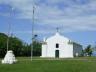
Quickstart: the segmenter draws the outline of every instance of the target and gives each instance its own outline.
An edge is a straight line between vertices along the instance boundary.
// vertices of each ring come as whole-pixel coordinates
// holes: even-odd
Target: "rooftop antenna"
[[[32,19],[32,38],[31,51],[31,60],[32,62],[33,54],[33,48],[34,36],[34,18],[35,8],[34,3],[33,1],[33,6]]]

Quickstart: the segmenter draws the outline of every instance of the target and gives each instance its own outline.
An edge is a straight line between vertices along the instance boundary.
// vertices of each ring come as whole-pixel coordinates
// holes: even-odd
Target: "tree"
[[[21,40],[19,38],[10,36],[9,39],[9,45],[8,50],[13,50],[16,57],[17,56],[30,56],[31,54],[31,45],[33,44],[28,45],[30,44],[25,43]],[[7,40],[8,36],[6,34],[2,33],[0,33],[0,57],[4,57],[7,51]],[[34,35],[33,46],[33,55],[36,56],[40,56],[41,54],[41,44],[39,40],[37,39],[37,35]]]
[[[38,35],[34,35],[33,39],[33,43],[30,44],[30,49],[32,44],[33,44],[33,56],[41,56],[41,44],[39,40],[38,39]]]
[[[9,37],[9,45],[8,50],[13,50],[15,55],[18,56],[20,55],[21,51],[21,50],[23,47],[23,43],[19,38],[15,37]],[[6,34],[2,33],[0,33],[0,57],[4,57],[7,51],[7,40],[8,36]]]
[[[7,50],[6,47],[7,49],[7,40],[8,36],[6,34],[2,33],[0,33],[0,57],[4,57]]]
[[[9,50],[13,50],[15,55],[18,56],[22,55],[21,54],[22,49],[23,47],[23,43],[19,38],[15,37],[9,37],[10,41],[9,42]]]
[[[24,42],[23,47],[21,51],[21,56],[30,56],[31,55],[31,51],[30,53],[31,49],[30,44],[29,46],[26,42],[25,44]]]
[[[38,41],[34,41],[33,44],[33,56],[41,56],[41,43]]]
[[[86,50],[84,50],[87,55],[90,56],[91,56],[93,51],[92,52],[92,48],[91,45],[89,45],[84,49]]]

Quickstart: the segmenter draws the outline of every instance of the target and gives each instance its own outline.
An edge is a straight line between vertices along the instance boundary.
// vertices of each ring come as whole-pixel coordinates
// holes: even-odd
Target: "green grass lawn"
[[[30,61],[30,58],[22,57],[23,58],[18,58],[18,62],[15,64],[10,65],[6,64],[1,64],[0,62],[0,72],[96,72],[96,58],[94,57],[88,58],[90,57],[81,58],[67,59],[56,59],[56,60],[51,58],[49,59],[45,58],[41,59],[43,58],[40,58],[36,57],[38,58],[33,58],[33,61]]]

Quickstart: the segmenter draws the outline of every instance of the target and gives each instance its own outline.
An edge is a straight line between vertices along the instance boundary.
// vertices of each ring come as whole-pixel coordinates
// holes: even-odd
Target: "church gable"
[[[50,37],[45,41],[48,42],[53,41],[56,42],[68,42],[69,40],[69,39],[63,36],[58,33],[57,32],[54,36]]]
[[[78,54],[81,52],[79,51],[78,50],[74,48],[73,44],[74,44],[72,41],[65,37],[61,35],[57,32],[54,36],[47,38],[49,39],[44,39],[44,43],[42,45],[42,56],[40,57],[53,57],[66,58],[73,58],[74,57],[74,53],[80,52]],[[82,47],[78,45],[79,47],[80,48]],[[76,44],[75,46],[77,47]],[[78,49],[80,50],[82,49]],[[75,51],[74,52],[74,50],[75,50]]]

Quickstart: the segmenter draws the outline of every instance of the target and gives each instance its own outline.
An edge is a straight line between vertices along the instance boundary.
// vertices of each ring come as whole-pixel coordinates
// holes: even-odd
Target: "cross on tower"
[[[59,32],[59,28],[58,27],[56,28],[57,32]]]

